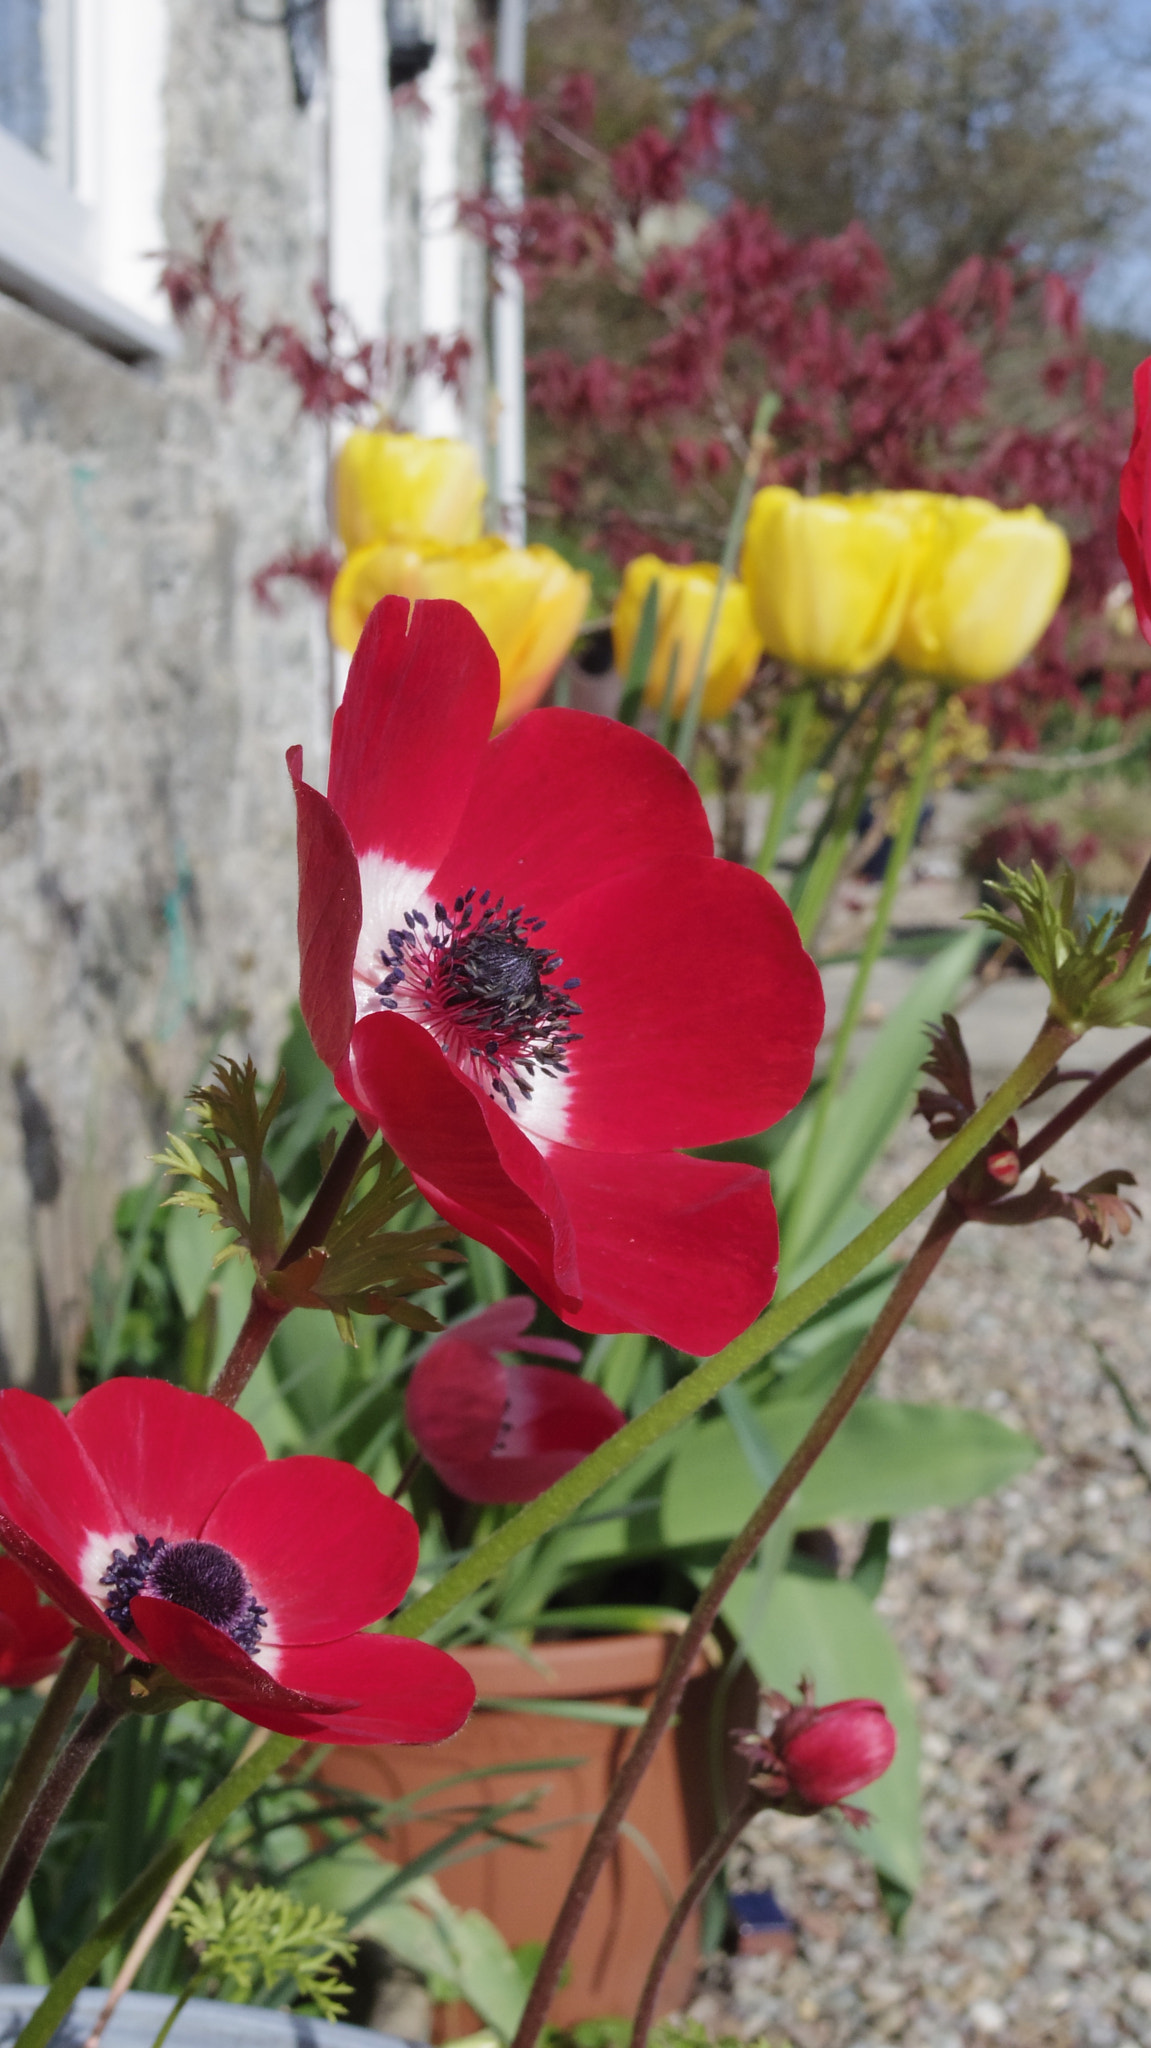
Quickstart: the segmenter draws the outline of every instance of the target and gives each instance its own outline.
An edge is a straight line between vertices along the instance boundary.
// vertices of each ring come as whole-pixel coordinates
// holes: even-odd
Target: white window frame
[[[72,74],[69,132],[57,154],[71,178],[0,128],[0,289],[128,360],[175,355],[181,345],[159,285],[155,253],[164,246],[162,207],[165,155],[163,99],[168,37],[167,0],[66,0]]]

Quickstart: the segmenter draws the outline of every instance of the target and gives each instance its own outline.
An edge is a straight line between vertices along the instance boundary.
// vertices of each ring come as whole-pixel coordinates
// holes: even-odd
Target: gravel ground
[[[737,1852],[730,1874],[740,1886],[771,1886],[800,1929],[794,1957],[743,1957],[713,1965],[691,2010],[714,2033],[763,2034],[799,2048],[862,2048],[893,2041],[915,2048],[965,2048],[998,2039],[1020,2048],[1151,2048],[1151,1434],[1140,1437],[1100,1362],[1098,1348],[1151,1428],[1151,1219],[1110,1253],[1090,1252],[1066,1223],[1008,1232],[971,1227],[954,1243],[884,1365],[884,1390],[902,1397],[979,1404],[1036,1436],[1044,1458],[1010,1489],[960,1512],[931,1511],[898,1526],[881,1606],[908,1663],[924,1727],[925,1879],[900,1939],[890,1934],[868,1866],[827,1821],[761,1815]],[[1049,1161],[1071,1187],[1110,1164],[1128,1167],[1151,1188],[1151,1121],[1123,1110],[1084,1124]],[[931,1149],[910,1131],[874,1179],[877,1198],[893,1194]]]

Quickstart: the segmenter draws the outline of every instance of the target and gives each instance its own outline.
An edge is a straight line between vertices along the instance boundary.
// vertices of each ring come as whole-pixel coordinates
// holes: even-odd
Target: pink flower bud
[[[897,1735],[882,1706],[874,1700],[856,1699],[816,1707],[811,1701],[809,1685],[804,1684],[801,1704],[793,1705],[776,1692],[765,1695],[766,1702],[779,1716],[768,1735],[748,1734],[737,1737],[737,1745],[753,1765],[751,1783],[765,1795],[766,1803],[793,1813],[812,1813],[839,1803],[882,1776],[894,1759]],[[856,1809],[844,1808],[846,1816],[858,1824],[868,1817]]]

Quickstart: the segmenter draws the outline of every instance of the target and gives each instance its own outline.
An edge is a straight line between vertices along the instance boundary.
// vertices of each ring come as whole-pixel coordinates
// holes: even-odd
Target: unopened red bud
[[[1016,1184],[1020,1176],[1021,1168],[1018,1154],[1012,1150],[1004,1150],[987,1156],[986,1165],[988,1173],[998,1182],[1005,1187],[1010,1188]]]
[[[812,1704],[810,1686],[805,1680],[799,1705],[793,1705],[781,1694],[766,1692],[763,1702],[779,1714],[770,1733],[748,1733],[736,1736],[736,1746],[752,1765],[751,1783],[770,1805],[794,1813],[810,1813],[839,1803],[885,1773],[895,1755],[897,1735],[879,1702],[857,1699],[817,1707]],[[860,1825],[868,1815],[850,1807],[841,1808],[847,1818]]]
[[[880,1777],[891,1765],[897,1746],[896,1732],[879,1702],[857,1699],[816,1708],[800,1707],[787,1714],[774,1732],[773,1746],[782,1763],[794,1794],[809,1807],[832,1806]]]

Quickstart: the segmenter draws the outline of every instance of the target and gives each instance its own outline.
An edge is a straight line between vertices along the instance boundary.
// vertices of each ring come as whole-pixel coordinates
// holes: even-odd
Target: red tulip
[[[59,1608],[42,1603],[36,1583],[14,1558],[0,1558],[0,1685],[15,1689],[27,1687],[55,1674],[75,1630]]]
[[[1135,420],[1131,447],[1120,476],[1120,502],[1118,520],[1118,547],[1130,582],[1139,625],[1145,639],[1151,640],[1151,482],[1148,458],[1151,441],[1151,357],[1136,367],[1133,380]]]
[[[461,1727],[475,1698],[471,1679],[448,1654],[417,1641],[356,1631],[396,1608],[415,1570],[419,1537],[412,1517],[354,1468],[331,1459],[303,1455],[270,1463],[252,1425],[215,1401],[153,1380],[113,1379],[80,1398],[65,1419],[49,1401],[19,1389],[0,1392],[0,1540],[74,1622],[148,1664],[162,1666],[180,1686],[222,1702],[247,1720],[283,1733],[338,1744],[439,1741]]]
[[[819,977],[780,898],[757,873],[714,858],[710,829],[696,787],[663,747],[615,721],[567,710],[534,711],[489,743],[500,688],[496,659],[470,615],[453,602],[386,599],[370,614],[333,729],[327,800],[303,782],[301,749],[288,755],[299,804],[301,1006],[314,1043],[352,1107],[382,1132],[440,1214],[496,1251],[568,1324],[591,1331],[647,1331],[697,1354],[712,1351],[744,1328],[770,1299],[776,1278],[777,1232],[767,1175],[751,1166],[693,1160],[682,1152],[761,1130],[785,1115],[807,1088],[824,1013]]]
[[[840,1803],[884,1774],[892,1762],[897,1746],[897,1735],[882,1706],[874,1700],[856,1699],[816,1707],[810,1699],[810,1688],[804,1684],[799,1706],[777,1693],[768,1693],[764,1700],[778,1715],[768,1735],[746,1734],[737,1738],[737,1746],[753,1765],[751,1783],[764,1794],[766,1802],[787,1812],[809,1814]],[[869,1817],[863,1810],[844,1806],[844,1814],[858,1825]]]
[[[472,1502],[526,1502],[536,1497],[624,1424],[624,1414],[597,1386],[572,1374],[544,1366],[505,1365],[496,1353],[511,1350],[580,1361],[580,1350],[564,1341],[524,1335],[536,1309],[532,1300],[513,1296],[479,1312],[434,1341],[416,1366],[407,1389],[405,1412],[408,1429],[426,1460],[449,1488]]]

